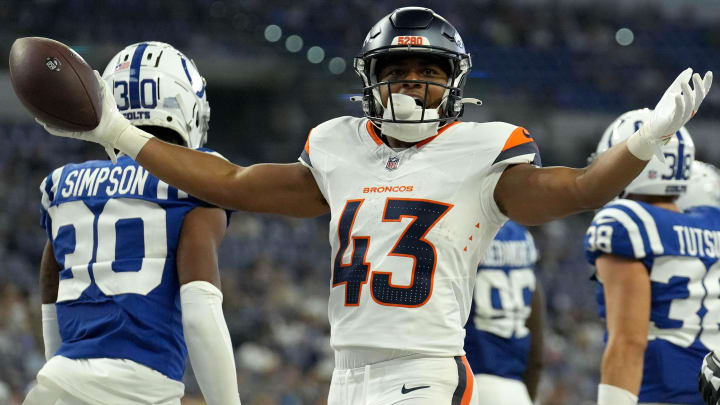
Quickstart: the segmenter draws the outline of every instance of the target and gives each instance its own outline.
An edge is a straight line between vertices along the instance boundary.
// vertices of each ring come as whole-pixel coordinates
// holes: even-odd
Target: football
[[[102,114],[100,88],[92,69],[80,55],[62,43],[51,39],[39,37],[18,38],[13,44],[10,51],[9,62],[10,79],[15,93],[25,107],[36,117],[50,126],[72,131],[85,131],[94,129],[99,124]]]

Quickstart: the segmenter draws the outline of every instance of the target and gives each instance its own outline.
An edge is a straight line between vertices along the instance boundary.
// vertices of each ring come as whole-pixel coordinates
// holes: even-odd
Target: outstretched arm
[[[216,156],[163,142],[134,126],[118,111],[112,91],[96,72],[102,98],[102,119],[94,130],[83,132],[73,132],[51,127],[39,121],[52,135],[74,138],[97,143],[104,147],[115,163],[116,159],[114,149],[118,149],[134,159],[149,171],[162,180],[194,196],[222,207],[248,211],[271,213],[300,217],[309,217],[321,215],[329,209],[309,169],[299,163],[289,164],[259,164],[248,167],[240,167]]]
[[[702,80],[698,74],[692,75],[692,70],[688,69],[679,75],[667,90],[653,111],[652,117],[624,142],[617,144],[597,157],[589,167],[581,169],[560,167],[536,168],[526,163],[508,167],[501,176],[495,190],[494,197],[502,211],[512,219],[526,225],[536,225],[582,211],[600,207],[620,193],[645,167],[648,161],[655,156],[661,158],[660,147],[665,143],[694,115],[712,83],[712,75],[709,71]],[[693,90],[688,83],[691,77],[694,85]]]
[[[508,217],[524,225],[537,225],[575,213],[598,208],[618,195],[644,168],[647,162],[639,159],[628,151],[625,142],[614,146],[597,157],[588,167],[581,169],[562,167],[539,168],[528,164],[519,164],[508,167],[501,176],[495,189],[495,199],[501,209]]]
[[[136,158],[137,162],[162,180],[194,196],[222,207],[248,211],[280,214],[298,217],[312,217],[327,213],[328,207],[309,169],[300,163],[284,164],[258,164],[247,167],[238,166],[218,157],[161,141],[153,137],[146,143]]]

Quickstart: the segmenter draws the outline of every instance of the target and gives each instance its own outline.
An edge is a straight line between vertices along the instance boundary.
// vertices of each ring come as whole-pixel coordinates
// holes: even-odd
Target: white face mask
[[[433,136],[437,133],[439,122],[418,123],[404,123],[382,122],[382,133],[387,136],[391,137],[404,142],[418,142]],[[423,108],[415,103],[415,99],[409,96],[397,93],[392,93],[392,108],[384,108],[383,119],[392,120],[394,111],[396,120],[402,121],[415,120],[420,120],[423,113]],[[435,120],[439,118],[438,109],[426,108],[424,114],[423,120]]]

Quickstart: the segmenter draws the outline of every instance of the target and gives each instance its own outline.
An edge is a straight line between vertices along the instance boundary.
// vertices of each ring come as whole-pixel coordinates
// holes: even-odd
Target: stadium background
[[[360,115],[360,104],[348,102],[348,96],[359,93],[359,82],[350,65],[372,23],[395,8],[408,5],[427,5],[456,25],[473,57],[473,71],[465,92],[484,101],[482,108],[467,107],[465,120],[509,122],[527,127],[540,145],[544,165],[583,166],[605,127],[622,111],[654,104],[674,77],[686,67],[720,72],[720,3],[714,0],[596,1],[587,0],[365,1],[287,0],[100,1],[8,0],[0,3],[0,199],[0,404],[18,404],[44,359],[40,325],[37,271],[45,236],[39,225],[39,182],[50,170],[65,163],[105,157],[99,146],[50,138],[24,111],[11,91],[6,63],[12,41],[21,36],[49,36],[72,46],[100,71],[114,53],[131,43],[147,40],[168,41],[193,59],[207,80],[212,113],[208,145],[241,165],[257,162],[292,162],[297,158],[310,128],[337,115]],[[332,362],[326,313],[329,273],[327,218],[300,220],[236,212],[221,250],[224,308],[236,354],[241,397],[244,404],[324,404]],[[595,313],[594,288],[582,251],[583,233],[592,216],[586,213],[532,228],[541,253],[539,277],[545,287],[548,307],[545,359],[539,403],[550,405],[594,404],[604,328]],[[720,91],[712,90],[698,117],[688,125],[698,147],[697,158],[716,164],[720,163],[719,121]],[[186,381],[186,404],[198,403],[199,389],[189,371]]]

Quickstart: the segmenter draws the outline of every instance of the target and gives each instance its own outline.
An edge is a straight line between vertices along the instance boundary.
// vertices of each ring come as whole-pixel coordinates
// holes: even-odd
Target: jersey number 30
[[[99,214],[95,215],[82,201],[68,202],[49,208],[58,212],[53,213],[52,232],[56,257],[63,258],[64,269],[70,269],[71,277],[64,276],[66,272],[61,273],[57,302],[76,300],[92,284],[91,275],[95,283],[102,293],[108,296],[131,293],[146,295],[161,283],[167,254],[167,241],[165,212],[156,203],[140,200],[134,201],[133,211],[128,215],[125,205],[118,199],[109,199]],[[142,242],[142,251],[132,252],[140,263],[119,263],[116,261],[118,229],[123,229],[123,237],[129,237]],[[140,269],[117,271],[112,267],[136,267]],[[127,235],[136,232],[141,235]]]
[[[436,252],[433,244],[423,238],[452,206],[434,201],[414,199],[393,199],[387,198],[382,218],[382,222],[401,222],[404,217],[412,219],[388,255],[412,259],[413,266],[410,286],[392,286],[390,272],[372,271],[370,286],[372,297],[377,303],[388,306],[417,307],[424,305],[432,294],[432,282],[436,264]],[[350,264],[343,263],[343,256],[350,243],[352,228],[357,214],[364,200],[349,200],[341,214],[338,228],[339,248],[334,260],[332,286],[346,285],[345,306],[359,306],[362,285],[367,283],[371,264],[365,261],[370,241],[370,236],[352,236],[353,247]]]

